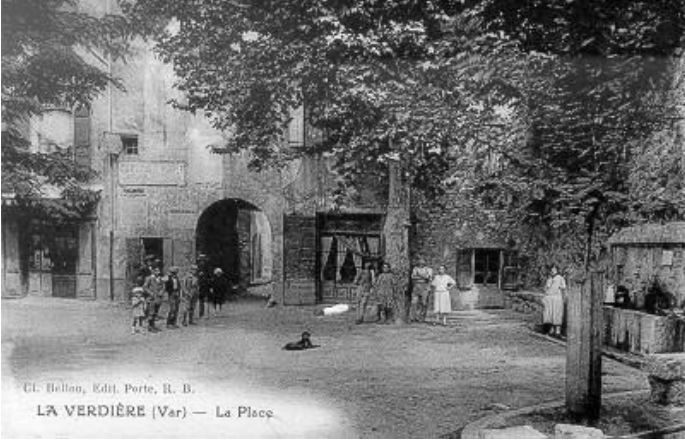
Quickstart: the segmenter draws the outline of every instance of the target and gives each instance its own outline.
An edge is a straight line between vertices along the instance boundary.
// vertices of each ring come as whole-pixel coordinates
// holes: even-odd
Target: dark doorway
[[[159,260],[159,265],[160,269],[165,268],[164,263],[164,249],[163,245],[164,241],[162,237],[142,237],[142,243],[143,261],[148,258],[155,260]]]
[[[475,249],[474,266],[474,282],[477,284],[488,284],[497,285],[499,280],[500,258],[500,249]]]
[[[270,281],[271,275],[271,231],[265,216],[256,206],[239,199],[224,199],[211,205],[203,212],[198,220],[196,232],[196,255],[206,255],[206,264],[210,270],[221,267],[231,284],[239,286],[243,290],[252,284],[257,284]]]
[[[76,225],[60,225],[48,232],[46,240],[51,251],[52,287],[52,294],[56,297],[63,297],[72,298],[76,296],[76,270],[78,262],[78,229]]]

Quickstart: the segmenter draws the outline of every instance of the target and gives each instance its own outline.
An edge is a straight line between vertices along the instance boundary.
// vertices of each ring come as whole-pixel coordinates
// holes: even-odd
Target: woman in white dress
[[[442,319],[443,326],[447,324],[447,316],[451,311],[451,301],[449,289],[453,287],[456,283],[453,278],[445,273],[446,268],[442,264],[438,269],[438,274],[435,275],[431,283],[434,293],[434,309],[439,321]]]
[[[564,297],[566,286],[565,279],[559,274],[556,266],[552,266],[551,271],[551,275],[546,282],[545,293],[543,300],[543,324],[549,324],[549,335],[560,336],[563,319],[564,309]]]

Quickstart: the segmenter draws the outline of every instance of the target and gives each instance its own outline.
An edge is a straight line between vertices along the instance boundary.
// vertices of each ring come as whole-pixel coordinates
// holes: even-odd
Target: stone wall
[[[654,355],[647,357],[646,361],[645,369],[648,375],[651,391],[651,399],[656,403],[660,404],[681,406],[685,405],[685,353],[667,354]],[[675,438],[683,438],[681,437],[672,437]]]
[[[506,249],[506,243],[495,231],[487,228],[494,218],[492,214],[476,207],[463,206],[464,199],[458,188],[453,188],[431,204],[420,194],[413,193],[415,214],[410,242],[411,253],[414,259],[419,255],[425,258],[427,264],[435,269],[440,265],[445,265],[447,273],[459,283],[461,283],[457,273],[459,261],[459,251],[466,249]],[[497,284],[472,284],[467,286],[461,285],[452,295],[453,309],[460,310],[474,308],[495,308],[504,306],[504,291],[500,290]]]
[[[542,300],[544,297],[544,293],[532,291],[504,291],[505,299],[505,307],[521,313],[530,313],[542,316]]]
[[[609,241],[612,248],[612,261],[616,284],[626,286],[633,296],[638,308],[644,307],[644,295],[652,280],[656,277],[660,282],[676,299],[677,306],[682,306],[685,302],[685,222],[676,222],[664,225],[642,225],[624,229],[612,236]]]
[[[645,313],[637,310],[623,309],[610,306],[604,306],[604,344],[635,353],[643,354],[677,352],[685,351],[685,320],[670,316],[659,316]]]
[[[20,270],[19,259],[20,250],[19,249],[19,226],[15,220],[5,218],[2,222],[2,256],[3,260],[2,269],[2,297],[19,297],[26,294],[26,284],[22,282],[22,274]]]
[[[81,260],[77,275],[79,296],[108,300],[123,300],[128,297],[132,276],[131,261],[140,259],[140,237],[162,239],[164,267],[176,265],[184,272],[195,259],[195,236],[198,218],[212,204],[225,199],[239,199],[255,207],[266,215],[262,226],[270,228],[270,282],[259,289],[264,295],[282,291],[283,271],[283,217],[287,214],[297,214],[314,218],[317,213],[337,209],[343,212],[376,212],[385,207],[379,181],[363,189],[357,199],[342,207],[334,205],[332,193],[337,183],[329,160],[315,157],[293,160],[281,167],[257,172],[248,167],[248,154],[217,155],[209,147],[222,145],[226,137],[212,128],[204,118],[173,109],[167,102],[172,98],[183,98],[173,87],[173,69],[155,56],[149,43],[140,40],[132,42],[132,52],[125,61],[111,64],[112,75],[121,79],[124,89],[110,87],[91,104],[90,131],[92,167],[98,172],[101,195],[94,221],[87,231],[79,235]],[[14,266],[18,265],[16,234],[7,234],[7,243],[3,242],[3,286],[10,292],[20,293],[21,284]],[[32,285],[34,294],[50,295],[50,283],[45,274],[34,274]],[[132,155],[123,148],[121,135],[138,137],[138,152]],[[250,237],[243,230],[241,236],[246,245]],[[103,70],[109,68],[104,62],[95,60]],[[95,1],[96,13],[104,12]],[[248,275],[250,267],[243,267],[244,276]]]
[[[685,300],[685,245],[617,245],[613,247],[613,263],[617,269],[617,284],[626,286],[633,295],[639,309],[644,306],[644,296],[653,277],[657,277],[667,290],[676,297],[677,304],[681,305]]]
[[[136,250],[131,241],[141,237],[158,237],[164,240],[164,264],[186,268],[195,260],[195,233],[199,216],[212,204],[225,199],[242,200],[264,212],[269,233],[271,282],[259,289],[262,294],[280,293],[283,279],[283,215],[295,213],[311,217],[333,208],[331,194],[336,184],[329,161],[316,157],[293,160],[281,167],[256,171],[249,168],[249,157],[247,153],[221,155],[212,153],[210,147],[223,145],[227,137],[212,128],[205,119],[175,110],[166,103],[171,98],[183,98],[173,87],[173,70],[154,55],[147,43],[139,41],[134,43],[134,52],[126,64],[115,64],[114,74],[123,79],[125,91],[113,89],[92,105],[92,131],[96,140],[94,163],[101,172],[103,187],[102,198],[98,209],[97,236],[97,299],[122,299],[127,297],[130,254]],[[380,199],[377,192],[365,191],[353,205],[341,207],[343,211],[378,210]],[[135,155],[127,155],[118,139],[119,134],[138,135],[139,152]],[[243,227],[240,236],[245,245],[249,245],[249,237]],[[249,266],[243,268],[244,278],[249,278]],[[110,266],[110,235],[112,249]],[[243,254],[243,262],[250,260]]]
[[[457,233],[462,228],[463,220],[457,201],[458,200],[456,191],[451,191],[442,198],[444,204],[439,206],[422,201],[421,196],[412,193],[415,214],[417,214],[413,221],[413,228],[410,237],[410,245],[412,256],[422,255],[428,265],[435,268],[441,264],[446,266],[447,273],[454,277],[456,276],[457,254],[456,255]],[[416,206],[420,205],[420,213],[416,213]]]

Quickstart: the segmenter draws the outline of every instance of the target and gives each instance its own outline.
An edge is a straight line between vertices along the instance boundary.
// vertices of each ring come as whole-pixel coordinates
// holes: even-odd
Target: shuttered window
[[[457,281],[459,288],[469,288],[473,283],[473,249],[459,249],[457,255]]]
[[[78,165],[86,166],[90,166],[91,158],[91,142],[90,137],[91,125],[90,109],[86,106],[79,106],[74,112],[74,117],[73,121],[74,125],[74,159]]]
[[[517,252],[512,250],[508,250],[503,252],[502,284],[501,288],[505,290],[514,290],[518,288],[519,284],[519,265]]]

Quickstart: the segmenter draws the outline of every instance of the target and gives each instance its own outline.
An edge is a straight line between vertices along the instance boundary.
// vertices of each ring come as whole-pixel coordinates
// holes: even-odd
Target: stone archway
[[[274,259],[272,249],[273,236],[269,219],[261,209],[253,204],[237,198],[227,198],[212,203],[203,211],[198,219],[196,229],[196,255],[206,255],[205,264],[212,269],[218,267],[222,269],[231,283],[244,292],[251,286],[267,284],[273,280]]]

